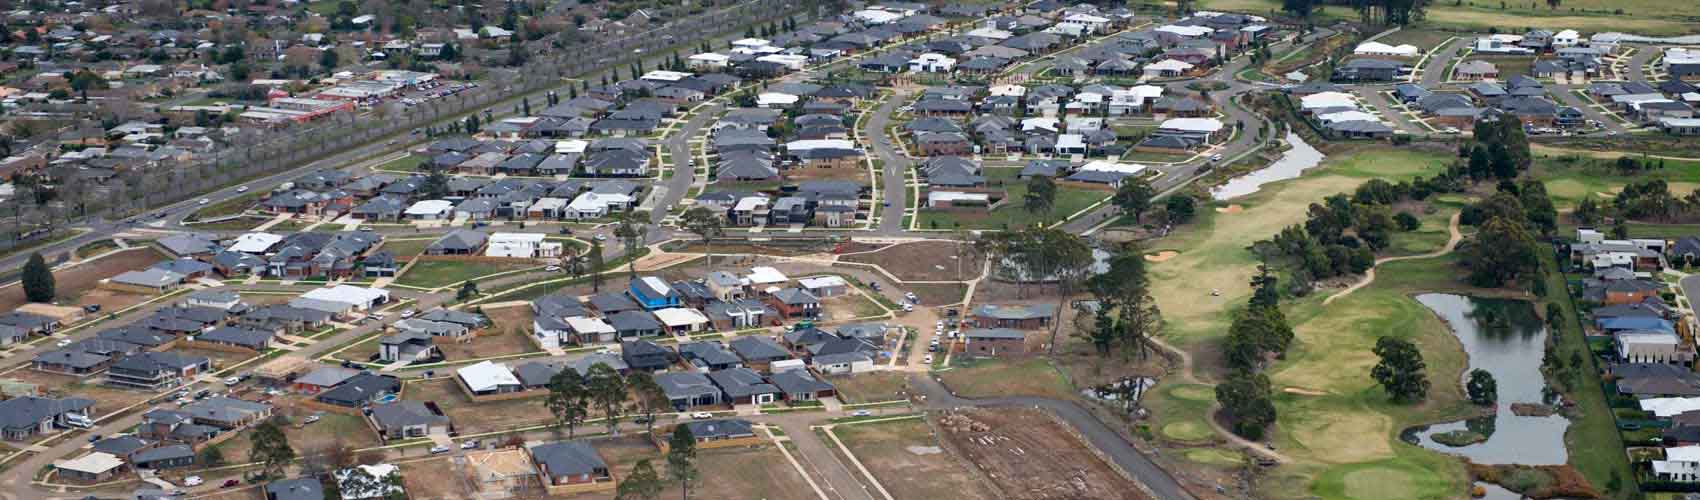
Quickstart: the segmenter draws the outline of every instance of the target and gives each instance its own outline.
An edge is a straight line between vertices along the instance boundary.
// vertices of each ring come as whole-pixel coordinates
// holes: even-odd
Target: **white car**
[[[934,361],[934,357],[932,354],[928,354],[923,357],[923,362],[929,364],[933,363]]]
[[[307,417],[303,420],[303,425],[315,423],[321,419],[320,415],[315,414]]]
[[[72,341],[68,339],[63,339],[56,342],[56,347],[65,347],[71,345]]]
[[[413,309],[408,309],[400,312],[400,317],[404,319],[410,318],[416,314],[416,311]]]
[[[460,447],[464,450],[476,449],[480,446],[480,442],[477,440],[470,440],[462,443]]]
[[[238,384],[241,382],[241,378],[232,376],[234,377],[228,377],[223,380],[223,383],[228,386],[233,386]]]
[[[197,486],[203,484],[203,479],[199,476],[189,476],[184,479],[184,485],[190,487]]]
[[[248,191],[250,189],[249,187],[244,185],[244,186],[237,187],[236,192],[240,193],[244,193]]]
[[[205,205],[210,204],[211,200],[207,198],[202,198],[204,199],[200,199],[197,203],[199,205]]]
[[[1210,157],[1210,161],[1213,162],[1218,162],[1222,160],[1223,159],[1223,155],[1219,154],[1215,154]]]
[[[867,410],[858,410],[851,412],[851,416],[856,417],[866,417],[872,415],[871,411]]]
[[[912,304],[904,303],[906,304],[902,304],[902,310],[905,312],[911,312],[914,310],[914,306]]]
[[[446,446],[437,445],[430,448],[429,453],[434,455],[435,454],[447,453],[452,450]]]
[[[708,412],[696,412],[691,414],[691,419],[711,419],[714,417],[712,413]]]
[[[557,272],[561,270],[561,266],[551,265],[545,268],[545,272]]]

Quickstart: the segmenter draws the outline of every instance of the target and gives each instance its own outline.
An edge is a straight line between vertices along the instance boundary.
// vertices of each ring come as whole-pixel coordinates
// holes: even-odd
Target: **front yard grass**
[[[1011,396],[1036,396],[1063,399],[1075,399],[1076,393],[1062,375],[1043,358],[1018,360],[988,359],[971,359],[960,355],[952,356],[951,364],[952,368],[938,373],[940,380],[957,395],[966,398],[981,398]]]
[[[531,262],[495,263],[487,262],[456,261],[421,261],[412,265],[410,269],[394,282],[399,285],[423,288],[438,288],[488,275],[540,266]]]

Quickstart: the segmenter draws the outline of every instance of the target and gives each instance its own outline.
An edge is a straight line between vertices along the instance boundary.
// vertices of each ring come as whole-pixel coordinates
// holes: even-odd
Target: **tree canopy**
[[[1421,351],[1412,342],[1384,336],[1379,338],[1372,352],[1378,356],[1379,361],[1372,369],[1371,374],[1374,379],[1396,403],[1413,403],[1425,400],[1430,384],[1426,376],[1426,366]]]

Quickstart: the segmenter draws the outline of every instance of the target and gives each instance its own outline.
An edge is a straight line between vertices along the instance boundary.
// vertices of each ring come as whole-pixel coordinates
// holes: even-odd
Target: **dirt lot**
[[[962,302],[967,288],[965,284],[945,284],[920,283],[903,285],[904,290],[916,294],[917,298],[921,304],[932,306],[941,305],[958,304]]]
[[[926,241],[895,245],[873,252],[840,256],[842,261],[879,265],[902,281],[958,281],[970,279],[977,275],[983,264],[983,258],[972,258],[961,262],[960,275],[957,264],[958,242]]]
[[[844,321],[859,318],[865,318],[883,315],[887,312],[869,298],[857,293],[852,293],[844,295],[820,299],[824,321]]]
[[[10,372],[6,377],[19,379],[24,382],[37,384],[48,392],[86,398],[96,401],[95,414],[104,415],[146,400],[154,394],[137,390],[121,389],[105,385],[100,381],[104,378],[98,375],[86,379],[63,375],[52,374],[26,368]]]
[[[102,259],[54,272],[59,302],[67,306],[97,303],[102,305],[104,310],[109,311],[144,301],[150,296],[102,291],[97,294],[92,293],[99,281],[127,271],[144,269],[163,260],[167,260],[165,256],[149,247],[145,247],[112,254]],[[14,285],[0,289],[0,310],[11,310],[27,302],[21,286]]]
[[[999,498],[1020,499],[1125,499],[1150,497],[1139,493],[1138,486],[1115,472],[1069,430],[1045,413],[1032,410],[999,409],[995,411],[974,411],[945,414],[938,419],[938,426],[950,449],[960,454],[986,474],[1001,492]]]
[[[444,499],[459,499],[472,497],[468,477],[463,468],[455,465],[448,457],[408,462],[399,465],[404,487],[410,499],[421,500]]]
[[[920,419],[838,426],[832,430],[895,498],[932,498],[991,499],[997,497],[968,466],[942,449],[926,422]]]
[[[405,385],[402,398],[408,400],[435,401],[451,421],[461,435],[474,434],[547,423],[553,419],[544,404],[544,396],[485,403],[475,403],[448,377],[440,377],[429,381],[410,381]],[[580,426],[581,429],[601,426]]]
[[[860,167],[854,168],[827,168],[819,167],[799,168],[786,171],[785,178],[790,182],[797,182],[811,180],[843,180],[856,182],[865,185],[870,184],[868,169]]]
[[[691,497],[707,499],[732,499],[801,500],[818,498],[803,478],[775,446],[766,445],[759,448],[742,448],[699,450],[697,464],[702,480],[692,486]],[[664,459],[655,447],[645,439],[633,436],[611,439],[600,439],[593,442],[603,458],[612,468],[617,477],[627,475],[638,460],[649,458],[657,471],[665,477]],[[660,498],[678,498],[681,493],[677,485],[671,484],[660,493]],[[575,497],[602,500],[610,499],[614,496],[610,493]]]
[[[826,377],[825,381],[832,384],[836,388],[841,400],[847,403],[861,403],[878,402],[905,399],[907,387],[906,374],[896,372],[881,372],[877,371],[850,375],[839,375]]]
[[[541,350],[527,336],[524,329],[510,333],[489,334],[473,337],[467,343],[443,343],[438,345],[446,360],[457,360],[476,359],[497,356],[535,352]],[[514,308],[525,310],[529,313],[529,308]]]
[[[354,449],[376,446],[380,444],[375,433],[361,417],[328,412],[320,413],[320,420],[312,424],[300,425],[306,417],[317,412],[293,406],[293,400],[280,398],[270,401],[278,405],[277,415],[285,416],[290,423],[282,428],[292,446],[301,454],[328,449],[339,441]],[[252,431],[248,430],[219,445],[227,461],[246,460],[251,446],[248,437]]]

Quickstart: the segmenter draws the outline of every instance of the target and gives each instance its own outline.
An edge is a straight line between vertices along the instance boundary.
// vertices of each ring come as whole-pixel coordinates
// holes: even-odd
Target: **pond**
[[[1298,135],[1289,131],[1284,139],[1291,147],[1277,160],[1266,167],[1232,179],[1225,183],[1212,189],[1211,194],[1213,199],[1218,201],[1227,200],[1250,194],[1259,190],[1262,185],[1282,180],[1297,178],[1305,170],[1317,166],[1326,156],[1307,143]]]
[[[1562,415],[1518,416],[1509,409],[1513,403],[1544,404],[1545,380],[1540,371],[1547,331],[1531,304],[1525,301],[1484,299],[1448,294],[1424,294],[1416,297],[1418,301],[1435,312],[1458,338],[1468,356],[1468,369],[1484,369],[1495,377],[1498,394],[1497,411],[1494,415],[1409,429],[1401,435],[1406,441],[1431,449],[1468,458],[1478,464],[1559,465],[1567,462],[1564,435],[1569,423]],[[1486,435],[1485,441],[1463,446],[1451,446],[1434,441],[1433,436],[1440,433],[1468,430]],[[1433,380],[1434,384],[1464,382]]]

